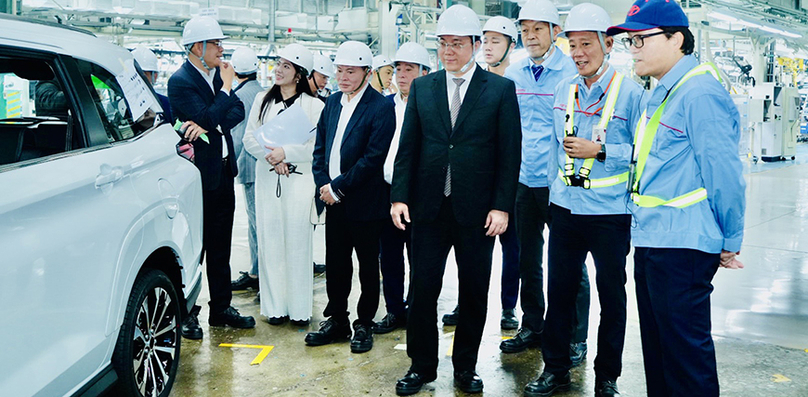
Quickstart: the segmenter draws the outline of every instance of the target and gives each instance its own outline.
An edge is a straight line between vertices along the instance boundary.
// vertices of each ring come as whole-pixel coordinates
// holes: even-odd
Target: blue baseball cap
[[[607,35],[611,36],[626,32],[642,31],[660,27],[689,27],[689,22],[687,17],[681,7],[673,0],[636,0],[627,14],[626,21],[622,24],[610,27],[607,31]]]

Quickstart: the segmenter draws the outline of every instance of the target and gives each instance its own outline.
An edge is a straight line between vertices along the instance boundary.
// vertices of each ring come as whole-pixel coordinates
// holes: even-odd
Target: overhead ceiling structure
[[[691,7],[699,7],[706,8],[705,17],[705,26],[731,34],[759,39],[786,39],[788,43],[804,47],[808,46],[808,11],[800,5],[799,0],[772,0],[768,1],[754,0],[693,0],[689,2]]]
[[[402,23],[411,27],[400,31],[407,39],[422,42],[429,36],[442,9],[434,7],[438,0],[394,0],[382,3],[378,0],[196,0],[174,1],[152,0],[22,0],[22,14],[29,16],[53,20],[91,30],[100,35],[111,37],[121,46],[159,37],[174,41],[181,35],[184,23],[190,16],[200,13],[212,13],[220,22],[224,31],[234,42],[272,45],[300,41],[319,49],[332,49],[342,41],[353,39],[375,43],[379,36],[381,14],[376,8],[378,4],[401,6]],[[780,39],[798,50],[808,49],[808,13],[799,0],[684,0],[681,4],[688,13],[694,28],[712,33],[711,39],[718,40],[734,39],[760,43]],[[517,4],[523,4],[527,0],[467,0],[473,7],[483,4],[479,12],[518,14]],[[614,23],[621,23],[634,0],[589,0],[609,11]],[[560,11],[565,14],[573,5],[587,0],[554,0]]]
[[[343,41],[350,39],[368,40],[373,32],[368,19],[373,9],[363,0],[326,0],[195,0],[187,1],[135,0],[22,0],[22,14],[31,17],[47,19],[88,29],[102,36],[112,37],[120,46],[143,38],[158,37],[175,39],[181,36],[184,24],[191,16],[201,14],[215,16],[220,23],[225,34],[231,37],[234,42],[271,44],[304,41],[317,47],[334,48]]]

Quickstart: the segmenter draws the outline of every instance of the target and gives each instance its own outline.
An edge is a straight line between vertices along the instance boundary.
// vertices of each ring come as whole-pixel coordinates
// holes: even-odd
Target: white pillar
[[[398,27],[396,24],[396,18],[402,11],[402,6],[399,4],[391,4],[389,0],[381,0],[378,5],[379,15],[379,29],[378,33],[380,48],[379,54],[387,56],[389,58],[393,58],[398,48]]]

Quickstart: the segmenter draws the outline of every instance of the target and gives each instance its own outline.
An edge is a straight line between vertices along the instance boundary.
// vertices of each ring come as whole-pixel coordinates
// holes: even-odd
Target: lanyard
[[[600,96],[596,102],[584,109],[581,107],[579,98],[577,94],[578,88],[577,83],[575,86],[575,97],[578,108],[583,113],[588,116],[592,116],[596,114],[604,108],[602,106],[591,113],[587,111],[594,106],[600,103],[600,102],[609,90],[612,83],[617,75],[617,73],[615,73],[610,80],[604,92]]]

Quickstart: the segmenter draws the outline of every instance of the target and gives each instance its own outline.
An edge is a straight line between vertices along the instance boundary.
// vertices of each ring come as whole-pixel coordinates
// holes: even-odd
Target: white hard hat
[[[133,56],[140,66],[141,70],[145,72],[154,72],[158,71],[158,59],[154,52],[147,48],[143,46],[137,46],[132,52]]]
[[[494,16],[488,20],[482,29],[483,33],[490,31],[500,33],[511,38],[515,42],[518,38],[518,33],[515,25],[513,21],[503,16]]]
[[[591,3],[582,3],[573,7],[570,11],[566,19],[563,32],[558,36],[566,38],[566,33],[580,31],[605,32],[612,24],[611,18],[606,10],[599,6]]]
[[[307,48],[300,44],[294,43],[288,45],[279,51],[278,52],[278,56],[306,70],[307,75],[313,68],[314,61],[312,53]]]
[[[181,43],[184,46],[209,40],[223,40],[227,38],[223,33],[219,24],[214,18],[207,16],[198,16],[189,20],[184,27]]]
[[[518,21],[528,20],[546,22],[560,26],[560,19],[558,11],[555,5],[550,0],[529,0],[521,9],[518,17]]]
[[[427,69],[431,68],[429,55],[427,50],[421,45],[413,42],[409,42],[401,45],[401,46],[396,53],[394,62],[406,62],[421,65]]]
[[[316,71],[330,78],[333,78],[335,74],[334,71],[334,67],[330,59],[324,55],[318,54],[313,54],[313,71]]]
[[[393,66],[394,63],[388,58],[382,55],[378,55],[373,58],[372,70],[377,70],[385,66]]]
[[[437,25],[436,32],[437,36],[449,35],[462,36],[482,36],[482,32],[480,28],[479,18],[475,12],[467,6],[457,4],[450,7],[440,15]]]
[[[343,66],[349,66],[372,67],[373,56],[371,50],[366,44],[356,41],[346,41],[339,46],[333,63],[334,65]]]
[[[259,62],[258,58],[255,52],[248,47],[240,47],[234,51],[231,57],[231,63],[235,72],[244,75],[254,73],[258,70]]]

